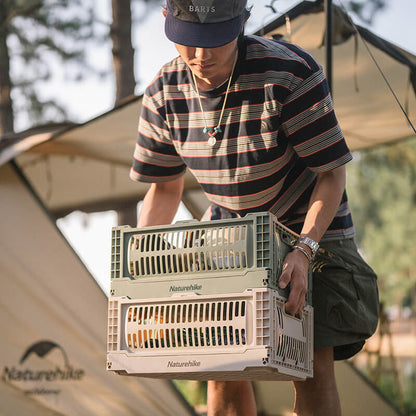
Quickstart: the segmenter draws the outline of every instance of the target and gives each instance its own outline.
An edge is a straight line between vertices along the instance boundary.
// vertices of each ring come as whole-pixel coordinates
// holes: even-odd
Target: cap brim
[[[168,39],[174,43],[192,47],[205,48],[214,48],[222,46],[236,39],[242,30],[243,23],[246,17],[246,13],[242,13],[239,17],[223,22],[217,23],[208,23],[204,24],[184,21],[178,19],[168,13],[165,20],[165,33]]]

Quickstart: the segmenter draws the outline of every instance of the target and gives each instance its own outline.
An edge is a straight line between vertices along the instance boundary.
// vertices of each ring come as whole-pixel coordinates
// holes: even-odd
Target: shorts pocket
[[[362,259],[357,252],[353,264],[345,262],[338,254],[325,250],[321,250],[314,265],[313,282],[313,303],[316,322],[320,325],[331,329],[338,333],[350,333],[352,338],[367,338],[373,334],[377,326],[378,320],[378,301],[377,278],[374,272]],[[351,252],[346,258],[351,262]]]

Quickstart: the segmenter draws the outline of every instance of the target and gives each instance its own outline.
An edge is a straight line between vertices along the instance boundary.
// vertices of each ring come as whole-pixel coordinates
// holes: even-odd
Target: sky
[[[116,226],[116,214],[112,211],[101,214],[87,214],[75,212],[58,221],[58,225],[105,292],[109,294],[110,282],[109,264],[110,254],[110,241],[111,227]],[[133,42],[135,49],[136,78],[139,82],[135,92],[140,95],[158,70],[163,64],[177,55],[175,48],[164,36],[162,10],[160,6],[154,6],[149,10],[138,7],[133,11],[136,18],[145,13],[147,18],[138,25],[133,34]],[[113,105],[114,95],[113,81],[111,77],[105,80],[87,79],[81,84],[67,85],[63,79],[58,79],[61,100],[69,104],[71,114],[76,121],[83,122],[111,109]],[[386,9],[377,15],[369,30],[416,55],[416,40],[414,19],[416,15],[416,0],[388,0]],[[246,28],[246,33],[253,32],[276,17],[266,6],[272,4],[279,13],[283,13],[299,2],[295,0],[255,0],[249,0],[248,4],[254,5],[251,16]],[[111,66],[111,50],[107,47],[97,47],[88,51],[89,60],[101,69]],[[111,1],[96,0],[100,19],[105,22],[111,22]],[[189,218],[189,214],[182,208],[175,220]],[[335,4],[345,5],[347,0],[333,0]],[[356,23],[366,26],[363,22],[354,19]],[[136,139],[132,136],[132,143]]]

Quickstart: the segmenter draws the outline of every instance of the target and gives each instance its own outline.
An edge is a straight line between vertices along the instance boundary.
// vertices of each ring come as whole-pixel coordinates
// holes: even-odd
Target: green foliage
[[[416,416],[416,396],[414,393],[416,390],[416,375],[414,371],[412,373],[408,375],[408,379],[406,380],[407,382],[404,387],[404,405],[406,410],[406,414],[409,416]]]
[[[194,407],[197,406],[206,405],[207,395],[207,382],[204,382],[192,380],[175,380],[174,383],[178,389],[190,405]]]
[[[355,159],[348,168],[348,179],[347,188],[349,195],[351,208],[357,233],[357,241],[367,259],[379,276],[379,285],[381,289],[381,298],[386,305],[399,304],[407,297],[408,303],[415,305],[414,294],[414,288],[416,284],[416,265],[414,260],[416,256],[416,142],[412,140],[391,146],[378,147],[374,149],[355,154]],[[410,303],[408,297],[412,292],[412,298]]]
[[[87,42],[94,37],[93,30],[93,0],[6,0],[3,6],[4,14],[1,24],[3,29],[0,36],[6,36],[11,65],[11,85],[15,114],[26,114],[32,124],[43,122],[56,122],[66,118],[66,109],[54,100],[46,99],[42,88],[51,78],[57,67],[65,67],[66,77],[72,80],[81,79],[87,68],[85,56],[85,47]]]
[[[416,416],[416,397],[414,393],[416,386],[416,372],[415,374],[416,359],[412,357],[396,357],[396,365],[392,361],[392,357],[388,356],[383,356],[379,359],[375,356],[368,356],[366,360],[355,359],[365,353],[361,352],[360,354],[351,360],[356,368],[377,387],[384,396],[398,409],[406,416]]]

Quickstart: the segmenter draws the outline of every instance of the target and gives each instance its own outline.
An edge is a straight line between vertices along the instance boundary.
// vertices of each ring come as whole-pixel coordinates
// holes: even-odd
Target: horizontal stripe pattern
[[[270,210],[283,222],[294,229],[303,223],[311,193],[316,182],[316,175],[347,163],[352,158],[335,116],[327,82],[321,68],[309,54],[292,44],[247,35],[239,44],[239,55],[221,125],[222,132],[217,137],[217,143],[211,148],[207,143],[209,136],[202,131],[205,125],[204,115],[209,128],[217,125],[225,95],[226,83],[213,90],[200,92],[202,112],[189,70],[180,57],[165,65],[145,91],[132,167],[130,176],[134,180],[149,182],[167,181],[181,176],[188,167],[195,176],[212,203],[228,210],[234,215],[244,215],[249,212]],[[347,202],[344,201],[326,236],[353,235],[352,221]]]

